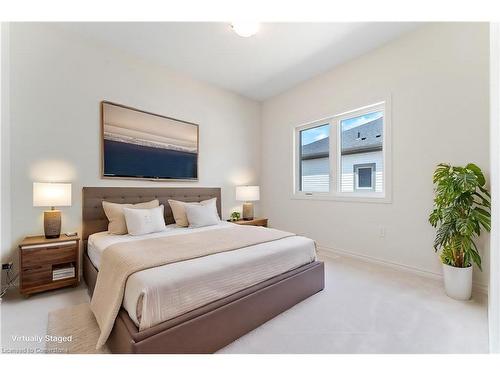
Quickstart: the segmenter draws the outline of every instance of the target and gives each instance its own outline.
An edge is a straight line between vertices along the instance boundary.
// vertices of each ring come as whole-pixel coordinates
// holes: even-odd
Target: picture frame
[[[194,123],[181,120],[105,100],[100,102],[100,118],[101,164],[101,179],[122,179],[164,181],[198,181],[199,141],[199,125]]]

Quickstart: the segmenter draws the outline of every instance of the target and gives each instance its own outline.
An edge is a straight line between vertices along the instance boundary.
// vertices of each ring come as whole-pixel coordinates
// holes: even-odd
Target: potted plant
[[[231,213],[230,218],[231,221],[237,221],[239,220],[241,216],[239,212],[235,211]]]
[[[467,300],[471,298],[472,282],[472,262],[481,270],[481,258],[475,241],[480,235],[482,230],[490,231],[491,224],[490,207],[490,195],[485,186],[485,178],[480,168],[472,163],[462,167],[457,167],[446,164],[439,164],[433,175],[433,181],[435,188],[434,208],[429,217],[430,224],[437,229],[436,237],[434,243],[434,248],[436,252],[440,251],[440,256],[443,266],[444,281],[446,293],[450,297],[461,300]]]

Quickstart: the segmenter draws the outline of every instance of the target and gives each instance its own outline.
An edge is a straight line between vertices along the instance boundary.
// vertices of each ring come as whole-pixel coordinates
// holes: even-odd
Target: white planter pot
[[[468,300],[471,298],[472,288],[472,266],[465,268],[460,268],[447,265],[443,263],[443,270],[445,290],[447,295],[452,298],[459,300]]]

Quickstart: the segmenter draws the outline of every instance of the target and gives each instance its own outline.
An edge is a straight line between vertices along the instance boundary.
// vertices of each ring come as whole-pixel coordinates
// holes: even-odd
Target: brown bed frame
[[[316,261],[267,280],[248,288],[142,331],[138,330],[126,311],[122,308],[117,317],[114,327],[106,344],[113,353],[163,353],[213,353],[303,300],[324,289],[324,264]],[[87,252],[87,242],[90,234],[107,230],[108,221],[102,208],[102,200],[119,203],[135,203],[158,199],[165,207],[165,220],[167,224],[175,223],[167,199],[174,199],[189,202],[196,202],[217,197],[217,210],[221,215],[221,188],[134,188],[112,187],[83,187],[82,219],[83,223],[83,275],[91,296],[96,283],[98,271],[89,259]]]

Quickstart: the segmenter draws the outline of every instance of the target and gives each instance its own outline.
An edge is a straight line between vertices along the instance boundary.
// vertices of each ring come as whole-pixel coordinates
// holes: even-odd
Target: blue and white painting
[[[102,105],[103,117],[103,177],[122,177],[156,179],[181,179],[194,180],[198,178],[198,126],[193,124],[132,109],[103,101]]]

